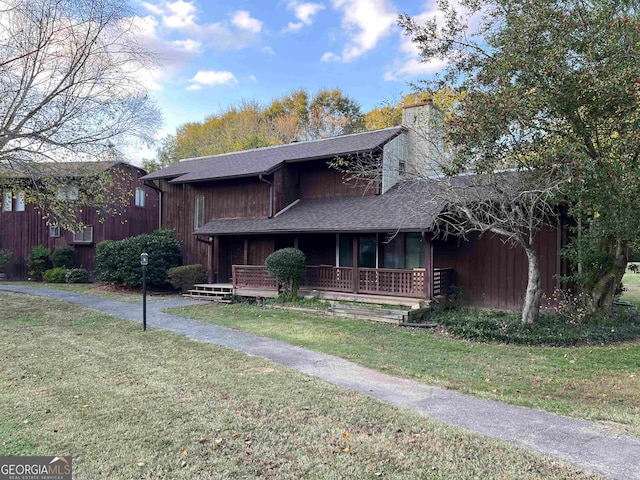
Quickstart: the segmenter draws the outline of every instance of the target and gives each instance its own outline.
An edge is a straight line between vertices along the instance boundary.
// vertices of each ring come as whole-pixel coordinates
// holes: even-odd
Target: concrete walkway
[[[148,325],[188,336],[194,340],[208,342],[265,358],[340,386],[363,393],[387,403],[416,412],[422,415],[489,436],[505,440],[550,455],[613,479],[640,479],[640,438],[619,435],[592,422],[568,418],[545,412],[475,398],[410,380],[393,377],[355,364],[333,356],[311,351],[278,341],[227,328],[199,322],[163,313],[164,308],[191,305],[201,303],[193,300],[172,299],[147,302]],[[138,322],[142,322],[142,309],[140,305],[103,299],[98,297],[48,289],[0,284],[0,291],[9,291],[57,299]]]

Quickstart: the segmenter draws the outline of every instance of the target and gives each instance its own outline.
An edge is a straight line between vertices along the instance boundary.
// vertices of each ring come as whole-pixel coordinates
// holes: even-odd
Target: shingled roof
[[[406,182],[395,186],[384,195],[377,195],[361,197],[346,197],[317,200],[303,200],[273,218],[247,219],[228,219],[212,220],[196,231],[197,235],[213,235],[242,234],[326,232],[365,232],[424,231],[429,229],[434,215],[442,210],[443,205],[432,201],[424,189],[428,187],[426,182]]]
[[[393,127],[384,129],[334,137],[319,140],[293,143],[279,146],[268,147],[184,160],[152,173],[145,176],[142,180],[171,179],[171,183],[186,183],[217,179],[251,176],[272,173],[280,164],[343,156],[358,153],[371,152],[403,132],[403,127]]]

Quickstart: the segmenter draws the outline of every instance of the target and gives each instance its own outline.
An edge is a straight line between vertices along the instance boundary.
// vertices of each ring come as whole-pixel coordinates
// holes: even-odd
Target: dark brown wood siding
[[[296,200],[300,198],[299,169],[294,165],[285,165],[273,173],[274,197],[274,213],[278,212]]]
[[[521,309],[527,283],[528,265],[526,254],[521,246],[511,246],[504,243],[501,236],[486,234],[481,237],[473,237],[466,241],[452,239],[446,242],[434,240],[434,268],[453,268],[462,291],[464,302],[470,305],[503,309]],[[558,237],[556,229],[548,228],[537,233],[535,241],[541,272],[544,293],[548,296],[552,295],[556,287],[557,260],[558,250]]]
[[[204,195],[204,223],[216,219],[247,218],[256,218],[267,217],[269,213],[269,185],[256,178],[248,178],[223,181],[173,185],[166,180],[159,181],[159,186],[162,191],[162,218],[163,228],[175,229],[177,236],[182,243],[183,257],[183,264],[189,264],[200,263],[208,269],[210,246],[206,243],[199,241],[193,233],[195,229],[194,219],[195,207],[195,199],[197,195]]]
[[[95,270],[95,245],[104,240],[119,240],[127,237],[150,232],[159,227],[159,204],[157,191],[144,185],[139,179],[145,173],[136,168],[126,165],[117,165],[112,168],[125,170],[127,175],[118,175],[118,178],[127,178],[129,182],[128,187],[132,193],[128,205],[120,211],[120,214],[103,216],[98,214],[95,209],[83,207],[77,218],[86,225],[93,227],[93,241],[88,244],[73,244],[73,232],[61,231],[61,237],[50,237],[49,227],[39,211],[31,205],[26,205],[25,211],[19,212],[15,211],[15,201],[11,212],[0,212],[0,248],[8,248],[15,254],[12,265],[7,271],[8,278],[25,278],[27,274],[26,259],[33,246],[41,245],[52,250],[68,244],[74,246],[75,250],[74,258],[75,266],[91,270]],[[145,207],[135,207],[135,187],[145,189]]]
[[[304,200],[371,195],[376,193],[375,188],[368,188],[352,183],[346,183],[343,178],[343,174],[336,170],[329,167],[326,161],[319,161],[317,162],[307,162],[299,165],[300,169],[299,177],[300,191],[300,198]]]

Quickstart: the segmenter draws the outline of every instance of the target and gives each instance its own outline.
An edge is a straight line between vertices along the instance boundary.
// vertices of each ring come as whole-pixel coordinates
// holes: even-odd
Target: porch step
[[[331,302],[331,308],[335,316],[346,318],[360,319],[386,323],[397,324],[407,321],[410,309],[400,309],[384,308],[383,305],[373,305],[350,304],[335,302]]]
[[[183,297],[190,298],[194,298],[213,301],[221,303],[230,303],[233,292],[233,288],[231,284],[196,284],[193,289],[188,290],[188,294],[183,294]]]

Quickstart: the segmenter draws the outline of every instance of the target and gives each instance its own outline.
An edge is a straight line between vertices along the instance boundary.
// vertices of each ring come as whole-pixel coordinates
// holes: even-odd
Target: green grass
[[[631,303],[638,308],[640,308],[640,273],[627,272],[624,276],[622,282],[625,289],[621,298],[621,300],[630,302]]]
[[[476,343],[454,339],[439,331],[403,328],[363,321],[312,316],[294,312],[274,311],[243,305],[204,305],[169,310],[174,314],[229,327],[281,340],[292,344],[338,356],[386,373],[413,379],[480,397],[603,422],[626,432],[640,435],[640,342],[603,346],[576,348],[550,348]]]
[[[106,285],[98,283],[75,284],[36,282],[3,282],[4,284],[25,286],[37,288],[46,288],[90,295],[117,301],[132,303],[142,302],[142,289],[131,289],[123,287]],[[146,299],[149,301],[163,300],[169,298],[177,298],[177,295],[170,296],[164,295],[154,296],[150,292]]]
[[[56,301],[34,302],[32,297],[0,292],[0,455],[72,455],[76,479],[111,478],[201,478],[335,479],[342,478],[528,479],[541,478],[597,478],[573,467],[514,446],[426,419],[255,357],[154,329],[143,334],[136,324]]]

